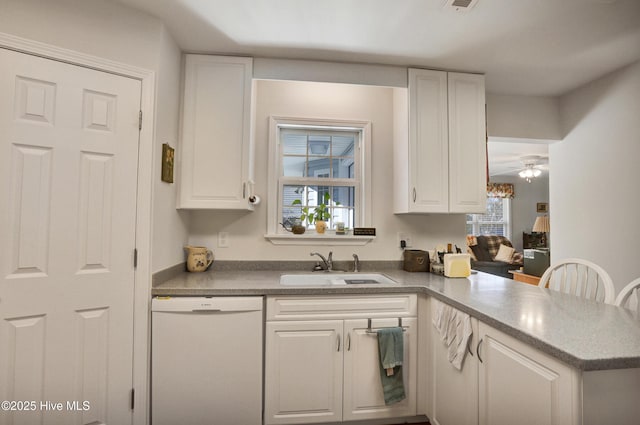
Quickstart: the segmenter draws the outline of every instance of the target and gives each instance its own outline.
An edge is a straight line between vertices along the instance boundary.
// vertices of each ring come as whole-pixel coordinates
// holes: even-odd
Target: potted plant
[[[330,193],[325,192],[322,201],[318,206],[311,208],[307,206],[302,208],[302,212],[300,219],[302,222],[307,221],[309,225],[315,224],[316,232],[322,235],[325,231],[327,226],[327,222],[331,217],[328,206],[330,198]],[[302,205],[301,200],[297,199],[292,202],[292,205]]]

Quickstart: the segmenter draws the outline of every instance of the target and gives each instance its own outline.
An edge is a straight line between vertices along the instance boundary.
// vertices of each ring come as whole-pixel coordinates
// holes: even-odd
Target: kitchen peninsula
[[[475,386],[480,423],[506,423],[497,419],[507,411],[520,412],[520,403],[516,408],[509,399],[495,410],[502,401],[488,398],[486,393],[493,390],[491,379],[504,380],[504,373],[518,380],[518,371],[499,371],[503,364],[514,368],[507,360],[514,360],[526,371],[534,370],[549,378],[548,386],[542,389],[550,394],[538,394],[528,387],[530,380],[508,390],[516,397],[521,393],[530,398],[521,400],[525,410],[546,395],[551,420],[536,423],[634,423],[637,417],[637,400],[640,395],[640,323],[630,312],[614,306],[585,300],[480,272],[467,278],[450,278],[428,273],[410,273],[395,269],[380,270],[398,284],[322,286],[281,286],[278,279],[285,271],[269,270],[249,271],[217,270],[196,274],[182,273],[166,281],[157,283],[152,290],[154,296],[246,296],[324,298],[389,296],[400,294],[418,294],[418,415],[425,414],[430,418],[437,417],[442,397],[438,398],[439,386],[434,381],[433,349],[439,342],[431,326],[432,301],[437,300],[471,316],[475,323],[473,340],[466,358],[467,369],[479,370],[472,381]],[[544,366],[547,360],[570,374],[565,381],[556,381],[558,368]],[[621,408],[612,409],[612,396]]]

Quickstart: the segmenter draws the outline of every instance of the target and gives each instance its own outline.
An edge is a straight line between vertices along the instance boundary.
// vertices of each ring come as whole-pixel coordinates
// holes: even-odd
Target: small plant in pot
[[[298,218],[289,217],[284,220],[281,224],[284,228],[286,230],[295,234],[305,234],[306,228],[302,223],[302,221]]]
[[[302,222],[307,221],[309,225],[313,225],[315,223],[316,232],[319,234],[323,234],[327,227],[327,222],[331,217],[328,206],[330,198],[330,194],[328,192],[324,194],[322,202],[318,206],[311,208],[307,206],[302,208],[302,212],[300,219]],[[302,205],[301,200],[297,199],[292,202],[292,205]]]

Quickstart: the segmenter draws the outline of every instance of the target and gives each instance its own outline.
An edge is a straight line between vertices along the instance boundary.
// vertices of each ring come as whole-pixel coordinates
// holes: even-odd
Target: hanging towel
[[[448,358],[450,362],[456,369],[461,370],[462,366],[467,350],[467,345],[472,334],[471,321],[470,317],[468,314],[455,310],[453,318],[455,332],[453,339],[449,346],[449,354]]]
[[[444,343],[448,348],[448,358],[450,362],[456,369],[461,370],[466,353],[467,346],[472,335],[471,319],[469,315],[441,302],[436,301],[432,322],[434,326],[439,333]]]
[[[402,369],[403,353],[403,332],[401,327],[394,327],[392,328],[382,328],[377,331],[379,353],[380,365],[380,374],[385,403],[387,405],[393,404],[405,399],[405,394]]]

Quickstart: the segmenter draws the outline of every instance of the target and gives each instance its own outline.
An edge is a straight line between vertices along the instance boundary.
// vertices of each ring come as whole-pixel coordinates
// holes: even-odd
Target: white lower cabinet
[[[508,425],[514,424],[567,425],[579,423],[579,372],[568,365],[477,320],[472,318],[473,337],[461,371],[454,368],[448,361],[447,348],[435,329],[432,333],[433,367],[431,423],[435,425]]]
[[[433,363],[432,381],[433,389],[431,393],[433,401],[433,406],[429,418],[432,425],[477,425],[478,421],[478,368],[479,362],[475,359],[474,354],[467,354],[462,370],[455,369],[448,360],[448,348],[433,325],[428,323],[431,329],[431,342],[433,349],[432,356],[429,357]],[[471,317],[473,335],[469,346],[471,347],[478,334],[478,320]]]
[[[342,385],[343,353],[339,347],[342,343],[343,322],[339,320],[266,322],[265,380],[265,423],[282,424],[329,422],[340,421],[342,417]]]
[[[529,425],[566,425],[579,423],[578,410],[581,396],[578,371],[563,363],[519,341],[480,322],[479,327],[479,335],[481,342],[476,357],[480,360],[478,386],[479,403],[478,416],[480,425],[506,425],[510,424]]]
[[[268,297],[267,304],[265,363],[265,424],[294,424],[334,422],[412,416],[416,415],[416,378],[417,342],[416,295],[393,296],[327,297]],[[406,399],[390,406],[385,406],[380,377],[379,353],[376,334],[368,332],[370,318],[372,329],[397,326],[399,316],[405,329],[403,372]]]

